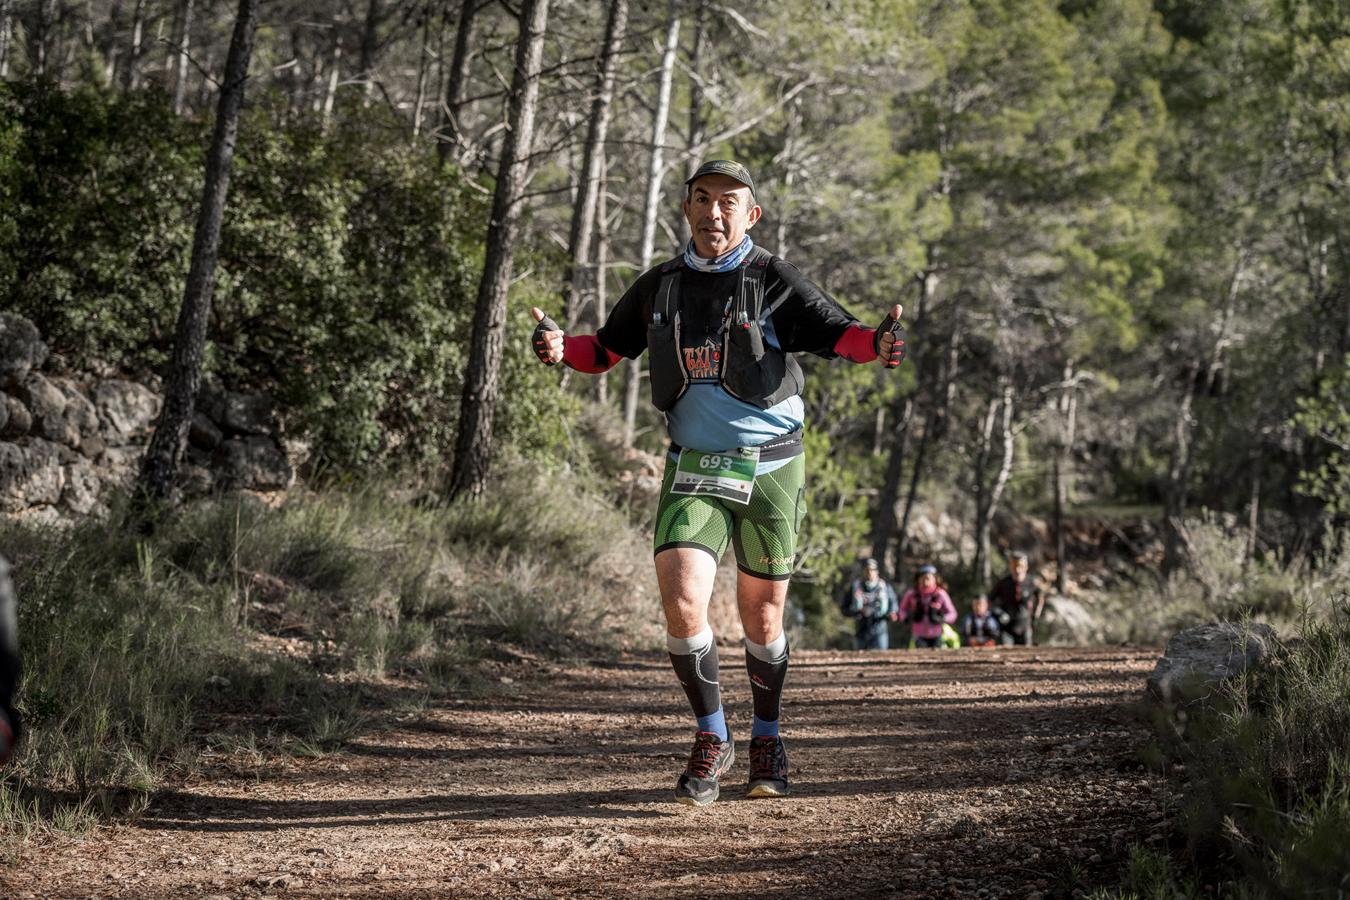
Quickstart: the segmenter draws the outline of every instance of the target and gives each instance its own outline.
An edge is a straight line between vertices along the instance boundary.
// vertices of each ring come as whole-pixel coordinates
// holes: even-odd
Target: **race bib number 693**
[[[681,451],[671,489],[672,494],[716,497],[740,504],[749,504],[760,453],[759,448],[737,448],[730,450],[710,453],[686,449]]]

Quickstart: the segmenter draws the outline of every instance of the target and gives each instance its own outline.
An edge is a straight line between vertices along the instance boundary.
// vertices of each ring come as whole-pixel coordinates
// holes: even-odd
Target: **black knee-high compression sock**
[[[784,633],[764,646],[745,638],[747,672],[750,679],[754,711],[751,737],[777,736],[782,692],[788,667],[789,655],[786,634]]]
[[[686,639],[667,636],[668,648],[673,667],[685,691],[694,714],[698,721],[698,730],[715,733],[723,740],[727,740],[727,730],[720,697],[719,666],[718,653],[711,628],[706,625],[702,632]]]

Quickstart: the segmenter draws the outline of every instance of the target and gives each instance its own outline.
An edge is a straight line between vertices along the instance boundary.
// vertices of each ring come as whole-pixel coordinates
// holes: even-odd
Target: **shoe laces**
[[[773,738],[755,738],[750,745],[750,760],[752,775],[756,777],[779,777],[780,742]]]
[[[702,778],[708,778],[712,777],[722,750],[722,742],[717,735],[707,732],[700,732],[696,736],[687,771],[692,776]]]

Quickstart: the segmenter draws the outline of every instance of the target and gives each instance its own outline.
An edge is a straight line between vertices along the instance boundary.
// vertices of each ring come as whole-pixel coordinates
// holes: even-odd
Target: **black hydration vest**
[[[721,369],[719,383],[731,396],[763,409],[767,409],[800,392],[805,381],[800,366],[790,355],[766,344],[760,322],[774,309],[763,310],[765,276],[772,254],[756,247],[739,268],[740,278],[737,293],[721,324]],[[680,291],[683,257],[677,257],[661,266],[661,276],[647,333],[652,403],[662,412],[668,411],[688,390],[690,380],[681,346],[683,314]]]

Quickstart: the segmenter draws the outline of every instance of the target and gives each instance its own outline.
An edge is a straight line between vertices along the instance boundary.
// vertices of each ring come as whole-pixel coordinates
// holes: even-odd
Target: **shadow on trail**
[[[686,820],[692,829],[700,830],[695,811],[673,802],[673,775],[668,785],[660,787],[519,794],[431,794],[408,798],[321,800],[283,800],[213,797],[185,791],[165,792],[137,824],[141,829],[204,832],[273,832],[295,829],[406,826],[438,821],[499,821],[513,819],[557,819],[560,832],[575,832],[575,818]],[[719,804],[744,802],[779,810],[790,810],[810,800],[837,796],[882,797],[904,791],[907,786],[928,789],[932,780],[894,777],[816,781],[806,774],[795,787],[796,797],[783,801],[753,801],[737,795],[744,785],[729,783]],[[541,835],[548,828],[532,821],[527,831]]]

